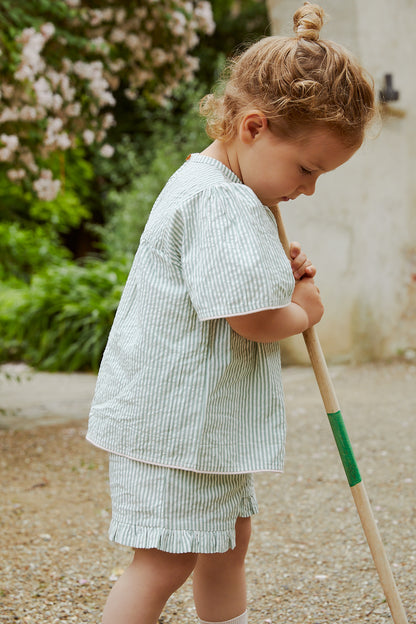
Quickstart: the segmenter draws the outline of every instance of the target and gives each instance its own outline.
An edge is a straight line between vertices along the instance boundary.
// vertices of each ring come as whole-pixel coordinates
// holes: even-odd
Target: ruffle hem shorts
[[[109,540],[134,548],[153,548],[172,553],[222,553],[236,546],[235,525],[238,517],[248,517],[258,512],[252,474],[205,474],[148,464],[110,453],[109,462],[109,475],[112,504],[112,518],[109,531]]]

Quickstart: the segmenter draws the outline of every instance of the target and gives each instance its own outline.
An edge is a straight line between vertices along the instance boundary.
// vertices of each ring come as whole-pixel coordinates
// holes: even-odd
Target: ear
[[[250,144],[255,140],[258,135],[267,130],[268,126],[267,118],[265,116],[261,111],[255,110],[246,113],[240,125],[240,131],[239,129],[240,138],[243,143]]]

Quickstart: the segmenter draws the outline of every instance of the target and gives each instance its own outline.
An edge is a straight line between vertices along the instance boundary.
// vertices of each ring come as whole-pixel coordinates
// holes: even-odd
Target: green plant
[[[90,259],[83,266],[68,262],[49,267],[33,277],[31,284],[19,289],[15,284],[1,286],[0,295],[3,304],[0,308],[0,321],[2,325],[3,341],[0,347],[0,361],[21,359],[36,368],[54,371],[97,370],[113,319],[129,269],[131,258],[119,257],[107,262]]]
[[[39,225],[27,230],[17,223],[0,223],[0,280],[6,281],[12,278],[28,283],[31,275],[49,265],[62,262],[70,256],[69,252],[59,244],[57,236],[47,228]]]

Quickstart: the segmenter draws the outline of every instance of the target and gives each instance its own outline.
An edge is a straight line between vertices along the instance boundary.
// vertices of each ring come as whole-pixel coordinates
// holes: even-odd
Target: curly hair
[[[207,119],[206,130],[210,138],[228,141],[235,137],[240,122],[247,110],[255,108],[264,114],[274,132],[289,138],[298,136],[308,128],[325,127],[334,131],[341,137],[346,145],[353,146],[361,144],[365,130],[375,113],[374,85],[371,78],[351,53],[342,46],[331,41],[320,40],[319,35],[324,19],[324,12],[320,6],[306,2],[293,16],[295,37],[269,36],[250,46],[245,52],[231,60],[226,70],[222,91],[205,96],[200,102],[200,112]]]

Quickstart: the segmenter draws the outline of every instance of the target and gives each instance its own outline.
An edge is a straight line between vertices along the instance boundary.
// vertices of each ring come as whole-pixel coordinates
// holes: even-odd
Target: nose
[[[301,193],[305,195],[310,196],[314,194],[316,185],[316,179],[311,179],[306,182],[303,182],[302,186],[301,187]]]

